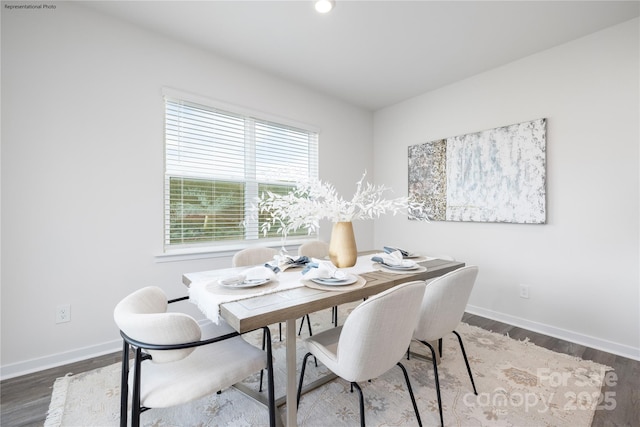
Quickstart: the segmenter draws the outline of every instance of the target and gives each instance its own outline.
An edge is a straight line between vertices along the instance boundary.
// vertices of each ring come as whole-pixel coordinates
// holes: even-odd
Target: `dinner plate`
[[[315,283],[328,286],[343,286],[352,284],[356,282],[358,278],[354,275],[350,274],[344,279],[328,278],[315,278],[309,279]]]
[[[416,264],[412,266],[394,266],[383,263],[379,263],[386,268],[393,270],[401,270],[405,271],[418,269],[420,267]]]
[[[251,279],[245,280],[241,282],[236,282],[221,280],[217,281],[220,285],[228,288],[249,288],[253,287],[260,286],[269,282],[270,282],[270,279]]]

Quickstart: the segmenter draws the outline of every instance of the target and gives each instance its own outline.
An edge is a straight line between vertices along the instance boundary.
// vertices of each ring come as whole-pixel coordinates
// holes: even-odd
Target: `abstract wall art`
[[[409,195],[426,202],[428,206],[428,219],[437,221],[499,222],[541,224],[546,223],[546,118],[535,120],[415,145],[408,147],[409,177]]]

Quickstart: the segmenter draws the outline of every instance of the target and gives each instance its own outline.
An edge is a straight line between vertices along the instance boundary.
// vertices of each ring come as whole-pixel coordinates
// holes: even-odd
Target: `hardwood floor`
[[[61,377],[69,373],[76,374],[121,362],[121,352],[107,355],[26,375],[5,380],[0,383],[0,425],[4,427],[42,427],[46,417],[50,402],[53,384],[56,378]]]
[[[604,427],[615,426],[636,427],[640,425],[640,362],[626,358],[568,342],[474,315],[466,314],[462,321],[498,333],[507,334],[512,338],[519,340],[527,338],[535,344],[550,350],[575,356],[613,367],[617,381],[604,384],[602,391],[612,397],[610,409],[597,410],[591,427]],[[23,427],[42,426],[45,420],[55,379],[69,373],[79,373],[112,364],[121,361],[119,352],[3,381],[0,384],[0,399],[1,403],[0,424],[5,427]]]

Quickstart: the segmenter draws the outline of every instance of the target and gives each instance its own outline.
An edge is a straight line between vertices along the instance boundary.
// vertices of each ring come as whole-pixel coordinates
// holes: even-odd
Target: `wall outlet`
[[[521,284],[520,287],[520,292],[519,296],[522,298],[527,299],[529,299],[529,286],[527,285]]]
[[[56,323],[60,323],[69,322],[71,321],[70,304],[61,304],[63,305],[58,305],[56,308]]]

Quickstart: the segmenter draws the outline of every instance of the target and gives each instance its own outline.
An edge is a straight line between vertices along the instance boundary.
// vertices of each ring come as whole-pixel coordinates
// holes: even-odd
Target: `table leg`
[[[287,377],[286,396],[287,401],[286,411],[287,415],[286,422],[286,427],[292,427],[297,426],[297,407],[296,402],[297,398],[296,381],[296,324],[295,326],[296,319],[290,319],[286,321],[286,366]]]

